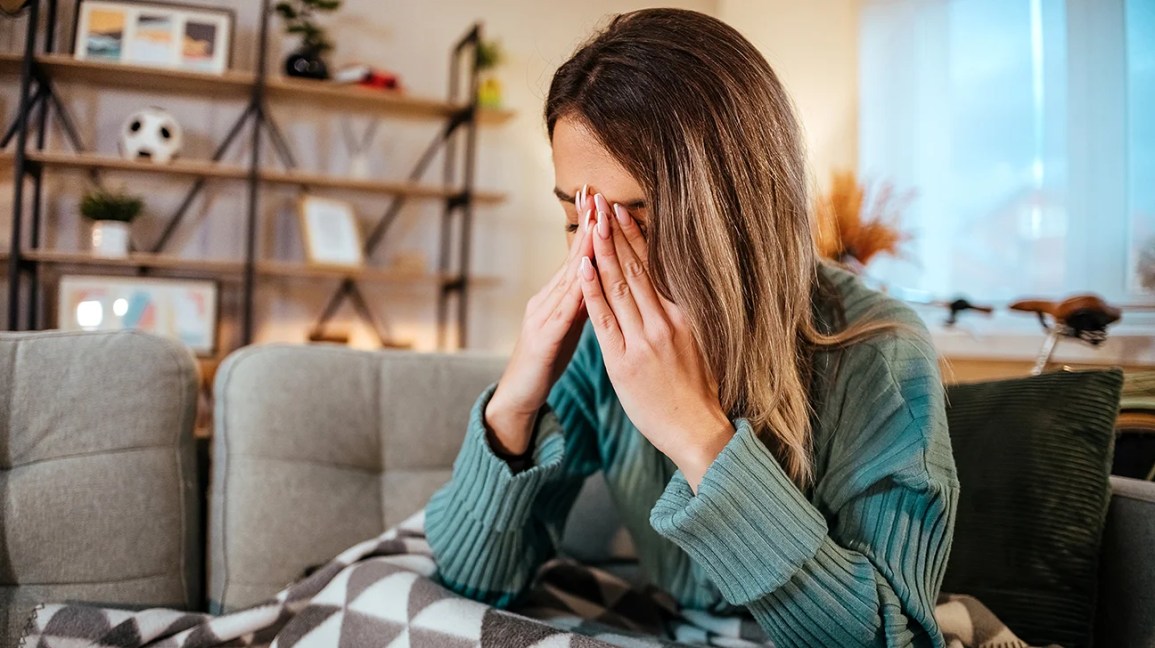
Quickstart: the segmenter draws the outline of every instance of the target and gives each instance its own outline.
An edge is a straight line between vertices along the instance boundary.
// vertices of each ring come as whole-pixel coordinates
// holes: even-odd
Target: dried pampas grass
[[[898,195],[891,183],[881,183],[874,192],[869,186],[859,182],[854,172],[835,172],[829,192],[818,199],[815,209],[816,239],[819,253],[824,257],[852,267],[865,267],[878,253],[899,256],[899,247],[910,239],[910,235],[898,229],[902,212],[914,197],[912,190]]]

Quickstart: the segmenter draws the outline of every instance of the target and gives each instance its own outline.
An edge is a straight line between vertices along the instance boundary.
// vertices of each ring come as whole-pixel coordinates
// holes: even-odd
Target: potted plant
[[[93,254],[97,256],[122,258],[128,256],[130,236],[130,223],[142,212],[143,202],[140,197],[121,192],[116,192],[97,187],[86,194],[81,200],[80,209],[82,215],[92,221],[91,244]]]
[[[505,55],[499,41],[493,40],[483,40],[478,43],[477,56],[477,71],[480,76],[478,90],[478,104],[484,108],[500,108],[502,103],[502,87],[494,72],[499,65],[504,61]]]
[[[329,79],[328,69],[323,58],[324,53],[334,48],[324,29],[316,23],[316,18],[319,13],[336,11],[341,6],[341,0],[284,0],[275,5],[275,11],[284,21],[287,34],[301,36],[301,45],[287,57],[285,63],[285,73],[289,76],[322,80]]]

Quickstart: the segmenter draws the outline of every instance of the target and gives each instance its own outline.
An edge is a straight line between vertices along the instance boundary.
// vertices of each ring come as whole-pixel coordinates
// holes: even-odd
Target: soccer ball
[[[183,133],[180,125],[172,115],[163,109],[151,107],[139,111],[129,116],[123,126],[119,142],[120,153],[123,157],[130,160],[148,160],[158,164],[166,164],[172,161],[179,153],[183,143]]]

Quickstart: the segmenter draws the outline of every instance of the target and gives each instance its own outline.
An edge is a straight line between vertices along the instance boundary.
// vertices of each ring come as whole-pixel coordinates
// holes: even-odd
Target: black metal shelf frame
[[[41,10],[46,10],[45,54],[55,53],[58,0],[32,0],[28,10],[25,47],[21,67],[18,115],[0,140],[0,148],[6,148],[15,138],[13,211],[8,273],[8,330],[38,329],[42,326],[40,295],[43,290],[40,263],[24,254],[25,178],[31,183],[32,197],[28,223],[29,250],[36,251],[41,243],[44,165],[27,158],[29,139],[35,133],[35,150],[44,151],[50,109],[54,112],[66,138],[77,154],[86,151],[77,127],[56,92],[49,74],[36,61]],[[439,272],[456,278],[439,283],[437,299],[437,348],[446,348],[450,324],[450,306],[454,305],[457,347],[467,344],[470,245],[473,215],[477,127],[478,51],[481,39],[481,25],[475,25],[453,46],[449,72],[449,103],[457,105],[463,88],[469,101],[451,115],[412,167],[407,180],[417,182],[423,177],[439,151],[444,152],[443,186],[461,188],[445,199],[439,229]],[[259,26],[256,76],[247,105],[214,152],[211,162],[219,162],[248,125],[251,137],[246,180],[245,245],[242,283],[241,346],[253,342],[257,266],[257,233],[260,211],[262,134],[266,133],[279,162],[290,171],[299,166],[267,102],[269,23],[272,16],[271,0],[262,0],[262,17]],[[349,300],[359,318],[374,331],[383,347],[395,344],[370,307],[357,281],[351,276],[341,280],[308,335],[317,340],[344,301]],[[144,249],[152,254],[162,252],[209,180],[203,177],[196,179],[169,218],[158,240]],[[366,259],[377,250],[408,200],[408,195],[394,195],[364,241]],[[458,155],[457,139],[465,139],[463,155]],[[91,177],[99,183],[99,172],[90,169]],[[455,228],[458,245],[453,246]],[[148,272],[143,265],[137,272]]]

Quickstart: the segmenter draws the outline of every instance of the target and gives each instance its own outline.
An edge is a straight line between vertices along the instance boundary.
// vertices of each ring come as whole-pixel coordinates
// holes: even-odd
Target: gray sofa
[[[448,475],[475,396],[500,373],[503,358],[463,354],[443,356],[396,352],[360,352],[334,347],[269,346],[245,349],[230,357],[217,373],[213,476],[208,508],[207,608],[215,612],[236,610],[273,594],[308,568],[417,511]],[[187,462],[194,456],[186,441],[193,406],[187,396],[187,366],[174,374],[174,348],[137,334],[58,337],[58,333],[0,336],[0,403],[12,410],[35,411],[36,399],[47,393],[57,401],[82,405],[95,398],[92,382],[62,383],[42,376],[61,373],[52,366],[69,365],[82,375],[134,370],[149,375],[176,377],[149,380],[148,397],[131,401],[141,420],[134,423],[75,425],[67,455],[88,454],[87,433],[111,436],[148,424],[156,436],[145,444],[167,457],[167,468],[146,473],[117,464],[83,478],[93,483],[114,482],[127,492],[152,494],[134,518],[114,527],[100,524],[70,527],[74,545],[45,545],[40,552],[11,553],[12,537],[21,534],[10,526],[17,492],[8,487],[19,474],[11,452],[28,432],[21,417],[0,415],[0,597],[0,602],[88,598],[85,592],[62,585],[33,590],[24,565],[60,563],[62,578],[86,583],[84,568],[107,561],[110,573],[141,573],[127,544],[152,533],[185,550],[180,538],[192,537],[199,519],[184,494],[188,486]],[[1155,648],[1155,484],[1113,478],[1114,492],[1104,544],[1096,645]],[[575,509],[584,524],[570,525],[564,542],[568,552],[590,561],[630,555],[632,549],[614,519],[601,479],[590,479]],[[185,583],[162,591],[133,589],[132,582],[106,583],[92,601],[195,607],[195,588],[189,587],[196,560],[175,549],[159,557],[148,573],[184,574]],[[65,516],[104,500],[79,487],[67,498],[68,509],[25,513],[20,524],[51,529]],[[113,369],[88,347],[133,357],[133,364]],[[183,521],[161,533],[156,519]],[[109,380],[130,391],[147,389],[132,382]],[[103,416],[101,408],[78,407],[93,416]],[[87,369],[90,358],[103,369]],[[93,550],[75,553],[76,544]],[[20,350],[40,348],[35,356]]]

